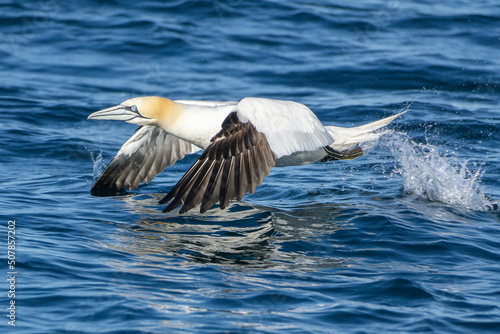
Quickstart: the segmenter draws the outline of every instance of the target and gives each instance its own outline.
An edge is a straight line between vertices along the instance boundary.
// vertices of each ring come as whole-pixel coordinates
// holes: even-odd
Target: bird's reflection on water
[[[184,215],[160,213],[157,202],[161,195],[121,196],[128,210],[148,217],[132,224],[128,223],[120,224],[120,229],[111,237],[115,242],[106,246],[124,252],[131,253],[138,257],[156,256],[164,257],[177,256],[196,263],[219,265],[244,270],[255,270],[279,267],[295,270],[315,270],[322,268],[341,265],[343,261],[324,255],[324,239],[333,234],[338,228],[333,219],[340,208],[331,204],[315,204],[287,210],[277,210],[273,208],[252,205],[242,202],[232,203],[227,210],[213,209],[204,214],[194,212]]]

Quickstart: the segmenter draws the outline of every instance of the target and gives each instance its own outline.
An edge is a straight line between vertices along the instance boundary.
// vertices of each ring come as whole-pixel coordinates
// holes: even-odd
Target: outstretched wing
[[[147,183],[168,166],[170,166],[186,155],[196,150],[193,145],[174,136],[155,126],[141,126],[128,141],[124,143],[120,150],[97,180],[91,190],[93,192],[105,190],[113,190],[127,188],[133,190],[143,181]]]
[[[236,111],[232,111],[223,122],[221,131],[211,139],[211,143],[200,157],[169,193],[165,198],[161,200],[160,205],[172,201],[163,212],[168,212],[181,205],[180,213],[184,213],[201,203],[200,213],[202,213],[212,207],[215,203],[220,202],[220,208],[223,209],[228,205],[229,201],[235,198],[241,200],[247,192],[253,193],[256,187],[262,183],[265,177],[269,175],[276,162],[276,155],[271,149],[265,135],[258,131],[250,121],[241,122]]]
[[[314,151],[320,148],[331,144],[334,140],[328,131],[312,111],[306,105],[292,101],[286,101],[261,98],[250,98],[243,98],[236,107],[239,119],[244,123],[250,121],[255,126],[256,130],[264,134],[266,137],[272,150],[278,158],[292,154],[296,152],[309,151]]]

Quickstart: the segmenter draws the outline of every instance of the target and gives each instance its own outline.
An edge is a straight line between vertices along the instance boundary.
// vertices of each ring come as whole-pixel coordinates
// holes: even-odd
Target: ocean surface
[[[393,1],[233,0],[195,1],[0,1],[0,183],[1,239],[0,333],[500,333],[500,3],[496,0]],[[90,194],[90,187],[123,143],[134,133],[135,126],[123,122],[86,120],[90,113],[145,94],[192,100],[237,100],[249,96],[294,100],[308,105],[325,125],[356,126],[407,110],[378,141],[364,145],[365,155],[359,159],[275,169],[255,193],[223,210],[213,209],[202,215],[195,209],[183,215],[161,212],[164,206],[157,204],[196,159],[196,155],[186,157],[147,184],[123,195],[96,197]]]

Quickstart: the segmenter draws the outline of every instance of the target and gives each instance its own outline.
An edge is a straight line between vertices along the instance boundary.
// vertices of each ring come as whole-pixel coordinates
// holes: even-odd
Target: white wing
[[[147,183],[163,170],[188,154],[198,151],[199,148],[168,133],[156,126],[144,126],[139,128],[129,140],[123,144],[120,150],[100,176],[92,188],[92,191],[110,190],[128,188],[133,190],[143,181]]]
[[[243,98],[235,109],[241,122],[245,123],[249,121],[254,125],[257,130],[265,135],[272,150],[278,158],[289,155],[295,152],[308,151],[313,151],[317,149],[331,144],[334,140],[313,112],[306,106],[297,102],[266,99],[262,98]]]

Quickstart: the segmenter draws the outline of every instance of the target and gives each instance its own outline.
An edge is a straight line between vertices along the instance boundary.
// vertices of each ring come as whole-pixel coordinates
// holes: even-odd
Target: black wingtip
[[[183,204],[182,201],[178,200],[174,200],[161,212],[166,213],[167,213],[172,211],[182,204]],[[184,207],[182,207],[179,213],[183,213],[187,211],[188,210],[185,210],[183,211]],[[181,212],[182,210],[183,212]]]
[[[169,194],[165,195],[158,203],[159,204],[165,204],[170,201]]]
[[[94,184],[91,189],[91,193],[97,193],[97,192],[113,190],[113,188],[109,189],[108,187],[104,187],[100,181],[101,177],[99,177],[99,178]]]
[[[162,213],[168,213],[172,211],[178,207],[179,206],[174,206],[170,205],[166,207],[162,210]],[[186,212],[190,210],[185,210],[182,206],[178,213],[181,214],[185,213]]]

